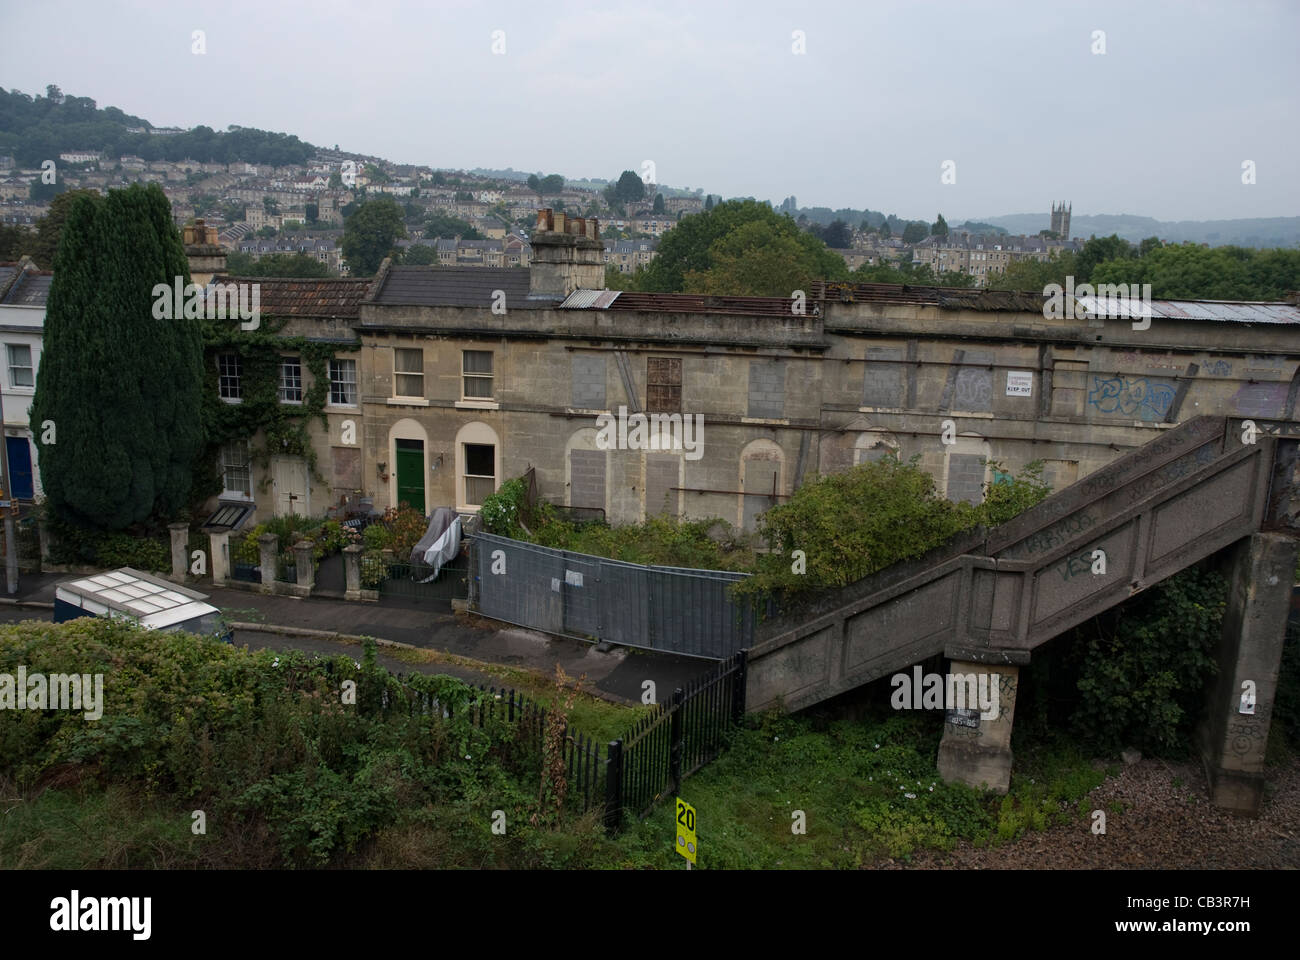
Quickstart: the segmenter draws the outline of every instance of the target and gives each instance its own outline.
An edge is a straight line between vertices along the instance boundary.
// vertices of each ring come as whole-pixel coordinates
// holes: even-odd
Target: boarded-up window
[[[1054,459],[1046,459],[1044,463],[1043,479],[1051,485],[1053,492],[1057,492],[1074,483],[1078,478],[1078,461]]]
[[[983,365],[993,363],[992,354],[967,352],[964,356],[955,378],[952,410],[976,412],[992,412],[992,369]]]
[[[972,503],[980,503],[983,498],[984,477],[985,469],[982,457],[978,454],[952,454],[948,456],[947,477],[947,498],[955,502],[964,501]]]
[[[864,377],[863,407],[876,407],[899,408],[904,407],[904,365],[900,362],[903,357],[903,349],[899,347],[873,347],[867,349]]]
[[[570,507],[605,509],[606,473],[606,451],[574,449],[570,451]]]
[[[606,410],[606,378],[605,357],[596,355],[575,354],[572,358],[572,404],[575,409]]]
[[[1077,417],[1082,416],[1084,399],[1086,393],[1088,362],[1056,360],[1053,366],[1052,389],[1052,416]]]
[[[681,412],[682,398],[682,362],[680,358],[652,358],[647,358],[647,412]]]
[[[754,360],[749,363],[749,376],[747,416],[751,418],[781,418],[784,414],[785,377],[785,362],[778,360]]]
[[[350,491],[362,489],[362,450],[358,447],[331,447],[333,466],[332,488]]]
[[[742,521],[742,527],[747,533],[757,530],[757,516],[778,503],[775,496],[780,467],[779,461],[767,458],[746,459],[744,466],[744,499]]]
[[[647,517],[659,515],[677,516],[679,512],[679,491],[672,489],[678,486],[680,458],[666,454],[646,454],[646,463],[645,512]]]

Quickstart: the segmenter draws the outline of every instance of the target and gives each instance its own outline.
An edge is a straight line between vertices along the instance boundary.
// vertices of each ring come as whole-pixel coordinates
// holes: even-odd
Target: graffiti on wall
[[[1112,377],[1108,378],[1093,376],[1094,384],[1088,395],[1088,404],[1102,413],[1133,417],[1147,421],[1158,421],[1164,419],[1173,402],[1175,394],[1174,385],[1166,381],[1145,378]]]

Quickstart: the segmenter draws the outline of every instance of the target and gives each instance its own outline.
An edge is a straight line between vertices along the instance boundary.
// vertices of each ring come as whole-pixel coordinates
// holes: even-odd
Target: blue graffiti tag
[[[1094,377],[1094,388],[1089,392],[1088,403],[1102,413],[1130,416],[1136,415],[1143,420],[1163,420],[1174,400],[1175,388],[1169,382],[1149,380],[1145,378],[1131,379],[1122,377],[1110,378]]]

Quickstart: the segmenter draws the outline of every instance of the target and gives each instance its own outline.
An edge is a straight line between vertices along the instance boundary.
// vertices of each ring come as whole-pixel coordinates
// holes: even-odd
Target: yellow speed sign
[[[676,850],[692,864],[696,864],[697,852],[696,821],[696,809],[679,798],[676,801]]]

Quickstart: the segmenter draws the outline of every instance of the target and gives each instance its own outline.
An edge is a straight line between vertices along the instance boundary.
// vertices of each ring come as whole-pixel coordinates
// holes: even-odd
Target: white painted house
[[[0,263],[0,358],[3,362],[0,385],[0,403],[14,495],[21,500],[29,500],[42,495],[35,438],[29,423],[29,410],[33,400],[43,341],[43,326],[49,289],[52,276],[50,272],[36,270],[29,260],[21,263]]]

